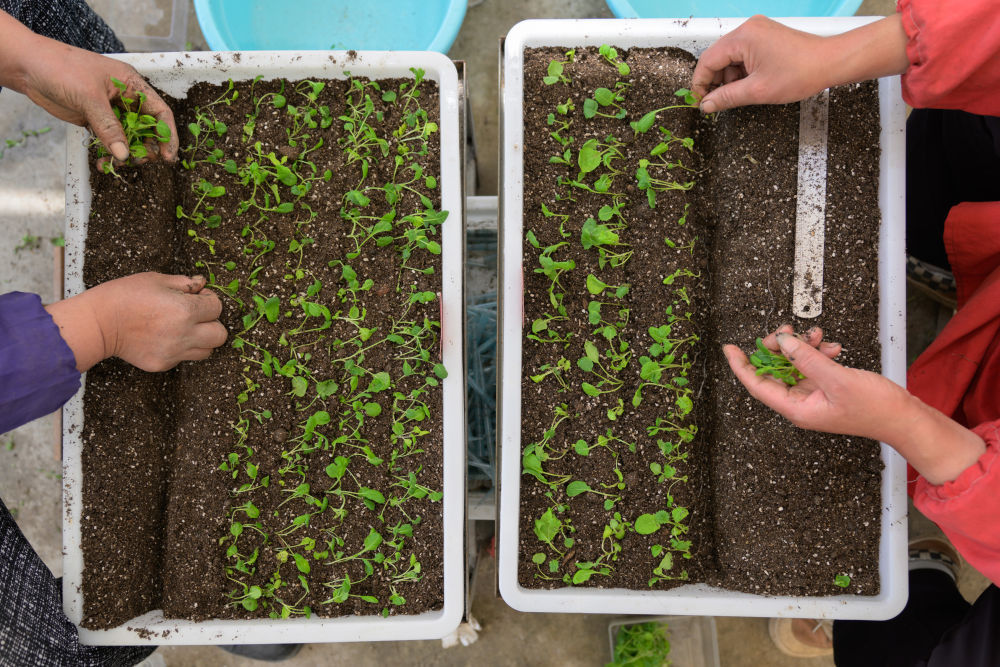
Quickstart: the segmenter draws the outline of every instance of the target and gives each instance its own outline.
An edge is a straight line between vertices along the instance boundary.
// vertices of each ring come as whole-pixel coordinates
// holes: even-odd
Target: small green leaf
[[[309,574],[311,569],[308,561],[304,557],[299,554],[295,553],[293,555],[298,571],[304,574]]]
[[[376,393],[384,390],[389,387],[391,383],[391,379],[388,372],[383,371],[375,374],[372,378],[366,391],[372,393]]]
[[[640,534],[645,535],[651,534],[656,532],[660,529],[661,525],[655,516],[649,513],[640,515],[635,521],[634,524],[635,531]]]
[[[358,492],[360,496],[367,499],[380,504],[385,502],[385,499],[382,493],[377,490],[366,487],[361,487]]]
[[[586,482],[577,480],[569,483],[566,488],[566,492],[569,497],[574,497],[592,490]]]
[[[582,173],[589,173],[598,167],[601,163],[601,154],[597,149],[597,139],[589,139],[581,148],[578,155],[578,164]]]

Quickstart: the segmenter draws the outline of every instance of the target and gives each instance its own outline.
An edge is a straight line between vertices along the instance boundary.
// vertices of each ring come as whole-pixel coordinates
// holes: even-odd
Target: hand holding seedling
[[[154,158],[158,155],[168,161],[176,161],[178,146],[177,131],[171,110],[144,79],[130,65],[35,34],[6,13],[0,11],[0,85],[9,87],[23,94],[57,118],[81,126],[88,126],[116,160],[123,161],[130,157],[129,143],[121,123],[112,110],[111,103],[123,95],[135,99],[144,96],[141,112],[165,124],[170,138],[164,142],[154,141],[148,143],[146,158]],[[119,90],[113,80],[124,83],[125,91]]]
[[[145,371],[156,372],[168,370],[181,361],[206,359],[213,349],[224,343],[228,334],[218,319],[222,308],[220,300],[213,291],[204,289],[206,281],[201,275],[193,277],[146,272],[103,283],[78,295],[46,307],[74,355],[78,370],[83,372],[104,359],[115,356]]]
[[[840,352],[840,344],[823,342],[821,329],[812,329],[803,338],[793,334],[791,325],[784,325],[761,341],[772,352],[781,352],[805,378],[793,385],[767,374],[758,374],[758,369],[739,348],[733,345],[724,346],[723,351],[734,374],[753,396],[779,413],[801,428],[871,438],[890,444],[931,483],[938,484],[954,479],[965,469],[976,462],[985,450],[985,445],[979,437],[910,394],[902,387],[876,373],[844,367],[833,360]]]
[[[702,53],[693,74],[691,89],[701,101],[702,112],[709,113],[751,104],[783,104],[802,100],[828,87],[901,73],[909,66],[906,50],[907,38],[900,18],[897,14],[840,35],[823,37],[792,29],[762,16],[754,16],[720,39]]]

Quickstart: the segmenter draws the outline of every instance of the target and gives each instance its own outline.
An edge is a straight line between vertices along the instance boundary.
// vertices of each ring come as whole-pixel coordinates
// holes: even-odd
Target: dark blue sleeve
[[[38,295],[18,292],[0,295],[0,434],[56,410],[76,392],[80,385],[80,374],[76,369],[75,357],[61,335],[57,326],[44,308]]]

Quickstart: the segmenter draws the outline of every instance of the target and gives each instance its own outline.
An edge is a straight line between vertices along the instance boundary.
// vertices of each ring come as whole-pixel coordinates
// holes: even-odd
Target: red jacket
[[[913,364],[908,373],[908,389],[919,398],[976,432],[987,443],[986,453],[955,480],[936,486],[911,472],[910,491],[917,509],[940,526],[965,559],[994,583],[1000,584],[1000,375],[1000,202],[961,203],[951,209],[946,222],[944,242],[957,282],[958,311],[931,346]],[[908,38],[907,52],[911,65],[902,78],[904,99],[910,106],[960,109],[984,115],[1000,116],[1000,7],[990,0],[900,0],[898,6]]]

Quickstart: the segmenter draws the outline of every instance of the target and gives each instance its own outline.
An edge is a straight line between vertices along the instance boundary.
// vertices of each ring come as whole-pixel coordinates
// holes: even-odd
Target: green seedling
[[[555,114],[551,113],[547,117],[547,124],[555,128],[549,132],[550,137],[554,139],[564,148],[574,141],[574,138],[570,136],[563,136],[563,132],[569,129],[572,124],[571,119],[559,119]]]
[[[639,120],[630,122],[630,126],[636,134],[643,134],[651,129],[655,123],[657,115],[661,112],[672,109],[685,108],[698,108],[698,101],[690,90],[683,88],[675,91],[674,95],[683,99],[684,103],[669,105],[652,110],[643,115]]]
[[[135,98],[127,96],[127,84],[111,76],[111,83],[119,90],[117,104],[111,108],[122,127],[131,161],[145,158],[150,154],[146,144],[151,142],[166,143],[171,139],[171,132],[165,121],[159,120],[150,114],[142,113],[142,109],[146,101],[146,95],[139,90]],[[117,175],[114,169],[110,151],[95,137],[90,145],[95,146],[98,158],[106,158],[103,163],[103,172]]]
[[[14,252],[18,254],[23,251],[35,251],[40,249],[42,238],[31,234],[27,234],[22,237],[20,241],[14,248]]]
[[[0,149],[0,159],[3,159],[8,149],[18,147],[24,145],[29,138],[38,137],[51,131],[52,127],[46,127],[39,130],[25,130],[21,132],[21,136],[15,139],[8,139],[4,140],[3,145]]]
[[[850,586],[852,580],[850,576],[846,574],[841,573],[841,574],[836,575],[834,582],[835,585],[841,588],[846,588]]]
[[[756,369],[756,376],[768,374],[790,386],[794,386],[805,377],[783,354],[769,350],[759,336],[756,340],[756,351],[750,355],[749,359]]]
[[[628,244],[621,242],[619,235],[606,224],[599,223],[593,218],[587,218],[581,230],[581,243],[584,249],[597,248],[599,255],[599,267],[603,268],[607,265],[614,267],[622,266],[633,256],[633,251],[619,248],[629,248]]]
[[[639,189],[646,192],[648,202],[650,209],[655,208],[656,204],[656,196],[657,192],[676,190],[686,191],[691,189],[695,185],[694,181],[681,182],[674,180],[659,179],[652,176],[649,171],[650,166],[657,166],[651,164],[649,160],[641,159],[636,172],[637,186]]]
[[[591,119],[597,116],[618,119],[624,119],[627,113],[626,109],[621,105],[624,101],[625,92],[631,85],[623,82],[616,82],[614,90],[602,87],[596,89],[593,96],[584,100],[583,108],[584,118]],[[602,108],[610,108],[610,113],[601,111]]]
[[[599,53],[606,61],[615,66],[620,76],[628,76],[630,73],[630,68],[619,55],[616,49],[606,44],[604,44],[599,47]]]
[[[661,622],[649,622],[624,625],[619,629],[615,642],[612,661],[604,667],[668,667],[671,663],[668,657],[671,647],[666,630],[666,624]]]
[[[564,66],[575,61],[575,50],[571,49],[565,53],[565,60],[553,60],[549,62],[547,69],[547,75],[543,77],[543,83],[547,85],[552,85],[557,83],[570,84],[571,80],[564,72]]]

